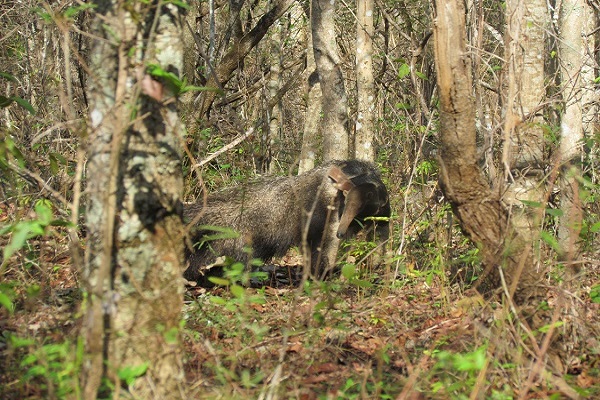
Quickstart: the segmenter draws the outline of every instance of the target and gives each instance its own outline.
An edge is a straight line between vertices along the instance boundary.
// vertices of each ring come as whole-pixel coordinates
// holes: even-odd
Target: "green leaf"
[[[543,333],[547,333],[552,327],[556,328],[560,327],[564,325],[564,322],[562,321],[558,321],[552,324],[545,325],[539,328],[539,331]]]
[[[346,279],[350,279],[356,276],[356,266],[353,264],[345,264],[342,268],[341,273]]]
[[[170,86],[171,91],[175,94],[179,94],[184,84],[182,80],[178,76],[171,72],[166,71],[157,64],[150,64],[147,68],[147,73],[152,76],[158,78],[162,78],[163,81]]]
[[[427,81],[428,81],[428,77],[426,75],[419,71],[415,71],[415,75],[421,79]]]
[[[20,364],[21,367],[33,364],[38,361],[38,357],[34,354],[30,354],[25,357],[22,360]]]
[[[173,345],[178,343],[179,339],[179,329],[176,327],[174,327],[165,332],[164,336],[165,340],[166,343],[169,344]]]
[[[400,102],[402,103],[397,103],[395,104],[395,108],[401,110],[409,110],[413,107],[409,104],[411,103],[406,103]]]
[[[591,233],[596,233],[600,231],[600,221],[591,225],[589,229]]]
[[[245,293],[245,291],[243,287],[239,285],[235,284],[232,284],[230,288],[231,293],[237,298],[240,299],[244,297]]]
[[[208,278],[208,280],[216,285],[223,286],[228,286],[230,283],[230,281],[226,279],[223,278],[215,277],[212,276]]]
[[[41,365],[37,365],[32,367],[26,372],[25,377],[28,378],[38,376],[43,376],[47,374],[47,368]]]
[[[592,286],[590,290],[590,297],[592,302],[595,303],[600,304],[600,284],[595,284],[597,285]]]
[[[219,305],[225,305],[227,301],[223,298],[218,296],[211,296],[210,299],[212,303]]]
[[[556,217],[562,217],[564,214],[563,210],[559,209],[555,209],[547,208],[545,211],[547,215],[553,216]]]
[[[52,152],[48,154],[57,159],[60,164],[65,165],[67,165],[67,159],[61,154],[56,152]]]
[[[549,233],[545,231],[541,231],[540,234],[541,239],[547,244],[554,249],[557,253],[562,254],[562,248],[556,238]]]
[[[137,366],[127,366],[119,369],[118,374],[119,378],[127,383],[128,386],[132,384],[137,378],[145,374],[149,365],[148,361],[144,363]]]
[[[8,310],[11,315],[14,313],[14,305],[11,300],[9,296],[4,293],[3,293],[0,288],[0,305],[1,305]]]
[[[542,204],[541,202],[525,200],[521,200],[522,203],[526,206],[534,208],[539,208],[543,205]]]
[[[35,206],[35,211],[37,215],[39,224],[43,226],[48,226],[51,222],[53,218],[52,209],[46,203],[42,201],[38,201]]]
[[[189,10],[190,8],[190,7],[186,2],[179,0],[167,0],[167,2],[175,5],[186,10]]]
[[[74,17],[82,11],[84,11],[88,9],[92,9],[97,7],[97,4],[91,3],[84,3],[75,7],[68,7],[65,11],[63,15],[67,18],[71,18]]]
[[[58,164],[55,157],[53,157],[50,153],[49,158],[50,166],[50,170],[52,174],[53,175],[57,174],[58,170]]]
[[[366,280],[360,279],[352,279],[352,284],[358,287],[365,288],[369,288],[373,287],[373,284],[370,282]]]
[[[23,247],[26,241],[30,234],[30,223],[26,222],[24,223],[22,222],[17,224],[14,228],[12,236],[10,242],[5,246],[3,254],[3,262],[5,262],[17,251]]]
[[[17,80],[12,74],[0,71],[0,77],[1,77],[16,83],[18,82]]]
[[[17,348],[27,347],[32,345],[36,342],[32,339],[26,338],[21,338],[14,335],[10,335],[9,338],[10,343],[11,347],[16,349]]]
[[[586,188],[588,189],[592,189],[592,190],[596,188],[596,186],[594,182],[588,178],[580,175],[574,176],[576,177],[574,178]]]
[[[5,108],[9,106],[13,101],[13,99],[0,95],[0,108]]]
[[[73,226],[73,224],[69,221],[58,219],[54,220],[52,220],[49,225],[52,226],[57,226],[62,227]]]
[[[186,85],[185,83],[180,89],[179,94],[182,94],[187,92],[196,91],[198,92],[203,91],[214,91],[219,92],[219,90],[214,88],[208,87],[203,87],[191,85]]]
[[[399,80],[405,77],[410,74],[410,68],[408,64],[406,62],[399,67],[397,76]]]
[[[24,167],[25,165],[25,159],[19,148],[17,147],[12,139],[6,136],[4,144],[6,149],[16,158],[20,167]]]
[[[30,112],[33,116],[34,114],[35,116],[36,112],[32,105],[27,101],[17,96],[10,97],[23,108]]]
[[[201,241],[203,243],[215,240],[224,239],[234,239],[239,237],[241,235],[235,231],[230,228],[216,226],[206,225],[201,225],[196,228],[202,231],[213,231],[217,233],[210,235],[204,235]]]

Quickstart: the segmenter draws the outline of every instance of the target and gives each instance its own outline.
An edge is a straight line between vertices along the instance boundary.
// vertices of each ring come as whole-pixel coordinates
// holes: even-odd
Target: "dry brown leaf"
[[[334,372],[338,370],[338,366],[336,364],[332,363],[323,363],[325,364],[312,365],[308,370],[309,373],[324,374],[330,373]]]
[[[293,352],[295,353],[299,353],[303,348],[302,344],[300,342],[296,342],[291,344],[290,344],[287,349],[288,354],[289,353]]]

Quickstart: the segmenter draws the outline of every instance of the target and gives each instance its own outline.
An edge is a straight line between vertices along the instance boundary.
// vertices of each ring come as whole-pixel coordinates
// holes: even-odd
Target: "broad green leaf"
[[[11,315],[13,314],[14,310],[14,305],[9,297],[1,291],[0,292],[0,305],[1,305],[8,310]]]
[[[38,361],[38,357],[34,354],[28,354],[27,356],[23,358],[20,364],[21,367],[33,364]]]
[[[345,264],[342,268],[341,272],[344,277],[348,279],[349,279],[353,278],[356,274],[356,266],[353,264]]]
[[[590,297],[592,302],[595,303],[600,304],[600,284],[596,284],[596,285],[591,287],[590,292]]]
[[[186,10],[189,10],[190,8],[190,7],[186,2],[179,0],[167,0],[167,2],[173,4]]]
[[[410,68],[408,64],[406,62],[399,67],[397,76],[400,80],[410,74]]]
[[[52,209],[46,204],[45,203],[40,201],[36,203],[35,207],[35,211],[37,215],[39,224],[43,226],[48,226],[51,222],[53,217],[52,213]]]
[[[230,290],[233,295],[238,298],[243,298],[245,293],[245,291],[243,287],[239,285],[233,284],[235,285],[231,285]]]
[[[32,345],[36,342],[32,339],[28,338],[21,338],[17,336],[13,335],[10,335],[9,338],[10,344],[12,348],[18,348],[27,347]]]
[[[19,148],[17,147],[12,139],[6,136],[4,144],[6,149],[15,157],[20,167],[24,167],[25,165],[25,159]]]
[[[118,371],[118,375],[120,379],[126,381],[127,385],[131,385],[137,378],[143,375],[147,371],[149,364],[148,362],[135,366],[127,366],[122,368]]]
[[[228,286],[230,283],[230,281],[226,279],[217,277],[212,277],[212,276],[208,278],[210,282],[220,286]]]
[[[21,222],[14,227],[10,242],[5,246],[3,254],[3,262],[5,262],[17,251],[23,247],[30,233],[29,223],[23,223]]]
[[[166,331],[164,335],[165,341],[168,344],[177,344],[179,340],[179,329],[176,327],[174,327]]]
[[[555,209],[547,208],[545,211],[548,215],[556,217],[562,217],[564,214],[563,210],[559,209]]]
[[[370,282],[366,280],[360,279],[353,279],[351,283],[356,286],[358,287],[365,288],[369,288],[373,287],[373,284]]]
[[[217,296],[211,296],[210,299],[212,303],[220,305],[224,305],[226,304],[226,300],[221,297]]]
[[[540,234],[541,239],[547,244],[554,249],[557,253],[561,254],[562,253],[562,249],[559,243],[556,238],[549,233],[545,231],[541,231]]]

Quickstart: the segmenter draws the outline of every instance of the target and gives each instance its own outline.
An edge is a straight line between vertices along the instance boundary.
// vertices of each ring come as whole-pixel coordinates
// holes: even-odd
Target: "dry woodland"
[[[0,358],[0,399],[600,399],[600,96],[600,3],[580,0],[434,1],[177,0],[7,0],[0,3]],[[356,159],[374,162],[387,188],[391,209],[390,236],[383,244],[365,231],[341,243],[337,256],[337,274],[323,281],[309,279],[302,245],[291,249],[285,256],[246,265],[232,259],[213,288],[183,281],[185,246],[192,245],[182,216],[183,204],[205,201],[207,193],[271,176],[294,176],[334,159]],[[284,195],[262,200],[275,211],[290,208]]]

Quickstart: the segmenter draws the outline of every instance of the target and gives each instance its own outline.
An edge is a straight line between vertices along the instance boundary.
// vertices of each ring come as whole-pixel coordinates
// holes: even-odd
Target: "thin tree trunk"
[[[100,2],[93,30],[96,37],[91,54],[91,68],[96,74],[90,78],[90,137],[87,175],[89,199],[87,214],[88,235],[84,283],[87,296],[82,335],[85,341],[85,360],[82,373],[83,399],[94,399],[99,395],[106,397],[110,386],[116,398],[126,385],[134,398],[184,398],[179,328],[183,298],[182,272],[183,252],[181,205],[182,181],[179,138],[181,134],[175,99],[161,83],[144,74],[144,65],[154,63],[171,72],[181,75],[183,48],[178,7],[170,3],[157,9],[158,2],[135,4],[133,9],[120,2]],[[137,373],[129,373],[132,382],[122,382],[127,372],[137,368]],[[131,13],[147,17],[142,22]]]
[[[319,77],[322,96],[322,110],[321,131],[323,135],[323,160],[342,159],[348,158],[348,120],[347,99],[340,59],[337,50],[334,15],[335,11],[335,0],[313,0],[311,4],[311,26],[315,60]]]
[[[375,160],[374,137],[375,101],[375,96],[372,55],[373,51],[372,37],[374,32],[373,21],[373,17],[374,7],[373,0],[357,0],[357,33],[356,56],[357,90],[358,101],[357,106],[357,117],[355,125],[355,158],[371,161]]]
[[[283,123],[282,118],[282,103],[279,94],[281,87],[281,80],[282,58],[281,50],[282,42],[282,26],[280,22],[275,22],[273,29],[273,34],[270,40],[270,72],[268,85],[269,99],[267,106],[268,120],[269,121],[267,145],[265,157],[266,162],[267,172],[273,173],[273,163],[272,157],[273,145],[275,141],[281,138],[281,128]],[[273,103],[273,107],[269,106]]]
[[[531,267],[531,254],[523,237],[512,229],[507,213],[498,195],[492,192],[483,176],[477,163],[475,119],[475,109],[472,94],[472,79],[470,53],[466,49],[465,9],[462,1],[435,0],[434,47],[438,86],[440,98],[440,142],[441,146],[440,169],[440,180],[441,186],[465,234],[480,247],[484,264],[489,274],[489,283],[494,288],[501,288],[503,280],[518,303],[525,304],[530,296],[540,296],[543,292],[537,285],[541,277],[538,271]]]
[[[308,50],[306,71],[308,71],[308,76],[306,84],[307,98],[306,109],[299,164],[298,175],[314,168],[317,152],[318,142],[317,144],[321,107],[322,109],[322,95],[319,83],[319,79],[316,67],[314,56],[312,40],[312,35],[309,29],[308,34],[307,46]]]
[[[507,23],[506,44],[507,76],[508,86],[504,131],[505,137],[503,156],[507,187],[504,199],[512,208],[513,222],[516,229],[531,242],[538,237],[541,224],[545,189],[542,183],[546,161],[544,157],[544,137],[542,127],[543,122],[541,105],[545,97],[544,76],[545,32],[548,19],[547,5],[545,0],[508,0],[506,14]]]
[[[560,156],[563,169],[560,182],[561,194],[561,209],[564,214],[560,221],[558,237],[566,259],[572,260],[579,254],[579,245],[578,241],[582,220],[582,211],[581,202],[578,198],[578,179],[581,175],[580,165],[583,152],[583,140],[585,132],[591,133],[588,119],[584,122],[584,107],[591,105],[593,98],[593,90],[592,83],[594,78],[593,61],[591,57],[593,49],[593,37],[587,35],[593,28],[589,22],[593,20],[593,14],[591,9],[584,0],[563,0],[560,12],[561,37],[559,43],[560,47],[561,78],[563,85],[564,113],[561,119],[561,131]]]
[[[198,100],[198,107],[194,107],[193,117],[189,119],[192,125],[187,129],[193,134],[198,128],[200,119],[206,116],[217,96],[218,91],[222,89],[224,84],[230,80],[233,73],[248,54],[260,41],[266,34],[268,30],[289,8],[294,2],[294,0],[276,0],[272,8],[256,23],[255,27],[251,30],[238,41],[233,43],[230,50],[225,54],[216,67],[214,74],[210,74],[206,85],[210,90],[203,93]]]

